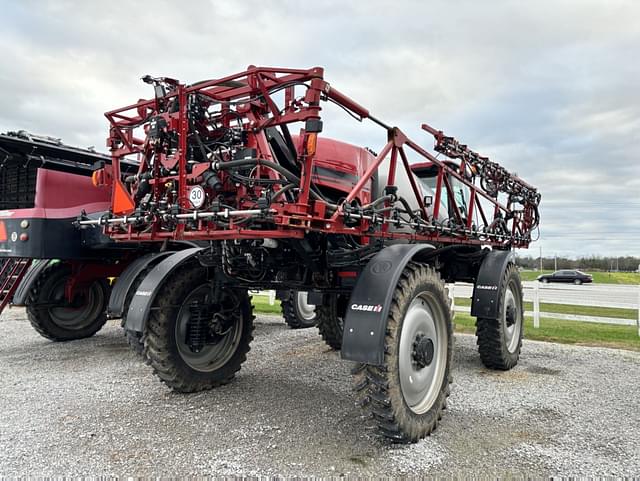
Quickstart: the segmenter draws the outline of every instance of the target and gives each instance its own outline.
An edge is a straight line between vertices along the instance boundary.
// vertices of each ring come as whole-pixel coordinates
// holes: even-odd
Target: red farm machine
[[[111,189],[96,184],[95,170],[110,169],[111,157],[88,149],[81,149],[63,144],[59,139],[18,131],[0,135],[0,313],[9,305],[26,307],[29,320],[38,333],[51,340],[66,341],[92,336],[105,324],[111,292],[110,279],[118,278],[129,265],[147,256],[160,257],[197,244],[192,242],[117,243],[97,230],[79,230],[74,224],[81,209],[89,217],[100,216],[111,207]],[[119,166],[122,172],[136,172],[138,165],[124,162]],[[131,339],[135,348],[140,346],[136,339]],[[117,305],[118,298],[111,301]]]
[[[86,210],[74,221],[82,237],[101,239],[112,251],[114,283],[107,308],[113,317],[122,316],[133,343],[142,350],[159,378],[175,391],[190,392],[213,388],[230,381],[246,358],[252,338],[254,318],[248,290],[261,289],[304,293],[324,341],[356,364],[353,373],[357,400],[377,424],[382,435],[396,442],[414,442],[434,430],[445,406],[451,380],[453,340],[452,317],[445,282],[474,282],[471,314],[476,317],[479,354],[487,368],[510,370],[519,359],[523,329],[523,292],[512,249],[528,246],[539,221],[537,190],[492,161],[426,124],[421,127],[435,139],[435,156],[398,129],[385,124],[327,82],[322,68],[302,69],[248,67],[246,71],[223,78],[187,85],[168,77],[142,79],[153,87],[154,97],[107,113],[110,156],[91,168],[92,188],[110,192],[109,208]],[[321,107],[333,103],[361,121],[367,119],[380,126],[385,135],[379,152],[322,137]]]

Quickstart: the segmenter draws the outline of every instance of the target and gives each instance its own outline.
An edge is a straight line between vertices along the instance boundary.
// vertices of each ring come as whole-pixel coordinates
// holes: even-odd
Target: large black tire
[[[477,343],[482,363],[490,369],[503,370],[508,370],[512,368],[518,363],[522,345],[524,315],[523,296],[522,286],[518,270],[514,264],[510,264],[503,275],[502,284],[502,291],[500,295],[498,319],[478,318],[476,322],[477,330]]]
[[[317,322],[317,314],[315,306],[308,305],[306,302],[306,292],[290,290],[281,298],[281,306],[284,319],[287,325],[292,329],[300,329],[309,328],[315,326]]]
[[[106,280],[96,280],[83,292],[78,293],[71,304],[67,303],[64,293],[66,282],[72,273],[69,264],[58,262],[48,265],[39,276],[31,288],[27,297],[26,306],[28,319],[35,330],[44,337],[53,341],[67,341],[91,337],[102,328],[106,321],[106,307],[108,300],[109,289]]]
[[[340,305],[340,298],[336,295],[331,295],[328,304],[320,306],[316,306],[317,324],[319,333],[326,344],[335,350],[341,350],[344,328],[344,307]]]
[[[222,303],[212,317],[226,322],[231,321],[232,326],[218,344],[208,345],[201,353],[190,351],[182,337],[191,315],[189,310],[191,303],[202,301],[206,304],[211,287],[206,278],[206,270],[197,264],[188,264],[168,278],[156,296],[147,325],[144,341],[145,354],[158,377],[173,390],[186,393],[210,389],[230,382],[245,360],[253,337],[253,316],[250,298],[245,290],[224,289]],[[219,349],[222,353],[217,355]]]
[[[450,391],[453,345],[453,330],[450,314],[450,303],[444,283],[436,270],[431,267],[411,262],[405,268],[395,289],[387,323],[384,362],[382,366],[359,364],[353,370],[356,395],[367,416],[375,422],[381,435],[393,442],[403,443],[414,442],[428,435],[436,429]]]

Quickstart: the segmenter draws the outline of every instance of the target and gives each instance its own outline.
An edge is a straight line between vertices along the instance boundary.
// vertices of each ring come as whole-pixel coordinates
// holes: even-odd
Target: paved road
[[[100,475],[151,476],[232,474],[301,476],[320,475],[385,476],[398,475],[503,476],[516,475],[637,475],[640,471],[640,405],[640,353],[525,341],[523,358],[516,369],[507,373],[488,371],[479,362],[473,336],[456,336],[454,382],[448,409],[435,435],[414,445],[395,447],[382,442],[365,425],[353,400],[348,364],[322,343],[314,329],[291,331],[276,317],[259,317],[253,349],[235,382],[213,391],[191,395],[172,394],[151,373],[127,347],[117,322],[110,322],[98,335],[90,339],[68,343],[51,343],[39,337],[24,319],[24,310],[12,309],[0,321],[0,476]]]
[[[577,286],[561,284],[541,284],[536,281],[523,282],[525,300],[533,301],[534,287],[538,284],[541,302],[556,303],[564,304],[638,309],[638,305],[640,301],[640,286],[617,285],[611,284],[586,284]],[[455,297],[472,297],[472,285],[459,283],[455,285]]]

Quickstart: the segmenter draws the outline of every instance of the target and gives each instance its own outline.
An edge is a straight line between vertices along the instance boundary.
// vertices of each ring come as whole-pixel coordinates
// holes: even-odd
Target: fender
[[[174,253],[174,251],[166,251],[164,252],[149,253],[138,258],[128,265],[121,275],[117,279],[112,289],[107,310],[107,314],[109,318],[118,318],[122,317],[127,294],[139,275],[152,264],[160,262],[161,260]]]
[[[48,266],[51,261],[48,259],[44,259],[38,261],[31,265],[14,294],[11,306],[24,306],[31,288],[44,269]]]
[[[478,318],[486,318],[495,319],[498,317],[500,296],[503,288],[503,279],[505,271],[510,263],[515,263],[515,254],[513,251],[493,250],[487,253],[483,260],[478,273],[474,287],[471,308],[471,315]]]
[[[434,246],[427,244],[395,244],[385,248],[373,257],[360,274],[355,287],[351,295],[344,319],[344,332],[341,353],[342,358],[349,360],[375,365],[381,365],[384,360],[384,342],[389,311],[394,290],[405,267],[413,258],[420,259],[428,251],[432,251]]]
[[[127,311],[126,329],[143,332],[152,305],[158,292],[168,277],[181,265],[194,257],[204,249],[203,247],[196,247],[173,253],[164,259],[149,272],[140,285],[131,301],[128,313]]]

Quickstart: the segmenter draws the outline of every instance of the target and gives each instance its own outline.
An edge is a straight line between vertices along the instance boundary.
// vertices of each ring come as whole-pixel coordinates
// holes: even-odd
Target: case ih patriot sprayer
[[[345,359],[357,362],[353,371],[357,400],[377,424],[381,435],[398,442],[416,441],[434,430],[445,406],[451,380],[453,328],[445,282],[464,281],[475,283],[472,305],[481,359],[490,368],[509,369],[517,363],[521,347],[523,316],[522,288],[511,249],[528,246],[538,222],[539,195],[535,188],[440,131],[423,124],[424,131],[435,139],[436,157],[395,127],[388,126],[325,81],[322,67],[305,70],[249,67],[245,72],[188,86],[170,78],[143,78],[153,86],[155,97],[108,113],[111,160],[93,171],[93,183],[111,190],[110,208],[100,215],[81,214],[75,224],[86,231],[99,230],[116,244],[145,246],[146,254],[127,264],[114,285],[109,304],[112,315],[126,316],[126,329],[143,343],[145,354],[159,378],[175,391],[190,392],[213,388],[231,380],[247,356],[254,326],[249,288],[307,292],[323,339]],[[359,120],[370,119],[386,133],[380,153],[322,137],[321,105],[333,102]],[[198,243],[173,253],[147,247],[169,243]]]

